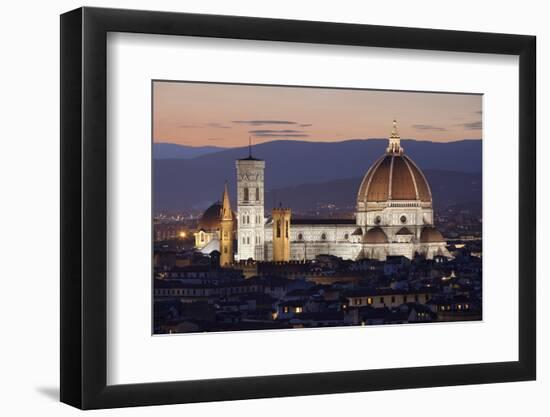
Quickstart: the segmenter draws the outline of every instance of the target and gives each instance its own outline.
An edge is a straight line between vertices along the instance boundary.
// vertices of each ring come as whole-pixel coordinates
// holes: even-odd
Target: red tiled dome
[[[428,226],[423,228],[420,237],[420,242],[423,243],[429,243],[444,242],[445,240],[442,235],[435,227]]]
[[[386,235],[382,229],[378,227],[374,227],[374,228],[369,229],[365,235],[365,240],[364,238],[365,243],[376,244],[383,244],[388,243],[388,239]]]
[[[373,164],[365,176],[359,189],[357,201],[365,203],[370,202],[381,202],[391,200],[418,200],[422,202],[431,202],[431,192],[428,184],[422,172],[410,158],[403,154],[399,154],[390,153],[384,155]]]

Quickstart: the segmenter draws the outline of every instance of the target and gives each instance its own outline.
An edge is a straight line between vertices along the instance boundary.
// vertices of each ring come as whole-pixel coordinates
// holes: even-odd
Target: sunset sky
[[[254,144],[277,140],[297,140],[329,142],[363,138],[386,138],[390,133],[393,119],[397,120],[401,138],[446,142],[467,139],[478,139],[482,137],[481,123],[482,95],[406,92],[269,86],[155,81],[153,85],[153,140],[157,143],[162,142],[193,146],[241,147],[247,145],[250,135]]]

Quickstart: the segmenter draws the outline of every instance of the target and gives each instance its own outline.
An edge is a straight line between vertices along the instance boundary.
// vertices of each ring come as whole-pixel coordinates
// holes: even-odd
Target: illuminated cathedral
[[[346,259],[356,260],[365,258],[383,260],[388,256],[401,255],[412,259],[417,253],[430,259],[437,255],[450,257],[444,238],[434,226],[432,195],[428,181],[420,169],[402,148],[395,120],[385,153],[377,159],[367,171],[357,192],[355,219],[294,219],[290,208],[275,208],[266,218],[264,204],[264,181],[265,161],[253,157],[251,151],[248,157],[236,161],[237,183],[237,213],[232,212],[226,185],[221,203],[216,203],[204,213],[195,236],[196,248],[205,253],[220,250],[222,266],[241,260],[272,261],[311,260],[322,254],[334,255]],[[232,246],[236,242],[236,251]]]

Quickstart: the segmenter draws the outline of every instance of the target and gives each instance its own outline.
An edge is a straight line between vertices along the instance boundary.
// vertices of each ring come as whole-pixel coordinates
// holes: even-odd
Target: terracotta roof
[[[219,230],[222,211],[222,203],[218,201],[214,203],[204,211],[198,223],[197,230],[203,230],[209,232]],[[233,221],[233,229],[236,229],[237,221]],[[236,215],[233,211],[232,215],[232,219],[236,219]],[[227,219],[231,218],[229,215]]]
[[[202,229],[206,231],[213,231],[219,229],[220,223],[220,213],[222,206],[221,202],[218,201],[210,206],[203,214],[200,219],[198,225],[198,229]]]
[[[424,227],[421,233],[420,238],[420,242],[422,243],[426,243],[445,242],[445,240],[442,235],[436,228],[431,226],[426,226],[428,227]]]
[[[411,235],[413,234],[410,230],[405,227],[403,227],[395,234],[398,235]]]
[[[386,235],[382,229],[378,227],[374,227],[374,228],[369,229],[365,235],[365,240],[364,238],[365,243],[375,244],[379,244],[388,243],[388,240]]]
[[[391,200],[419,200],[425,202],[431,202],[431,192],[428,184],[424,176],[421,171],[409,157],[403,154],[392,154],[384,155],[373,164],[365,176],[360,187],[357,198],[359,202],[381,202]]]

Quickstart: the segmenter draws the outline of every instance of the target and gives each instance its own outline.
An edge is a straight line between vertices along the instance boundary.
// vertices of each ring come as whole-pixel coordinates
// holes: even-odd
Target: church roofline
[[[251,156],[247,156],[249,157],[237,159],[240,161],[265,161],[262,159],[256,158]]]
[[[237,160],[241,161],[264,161],[261,159],[259,159],[252,156],[252,147],[251,138],[249,135],[249,143],[248,147],[249,153],[248,157],[239,159]]]
[[[334,224],[355,225],[357,220],[353,219],[338,219],[334,218],[322,219],[314,218],[316,219],[297,219],[291,218],[291,225],[317,225]]]

